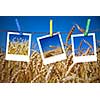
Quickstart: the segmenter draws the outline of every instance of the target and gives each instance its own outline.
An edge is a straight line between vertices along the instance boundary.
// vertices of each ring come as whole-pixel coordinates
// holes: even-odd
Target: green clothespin
[[[89,27],[90,25],[91,19],[89,19],[87,20],[86,31],[84,32],[84,36],[88,36]]]

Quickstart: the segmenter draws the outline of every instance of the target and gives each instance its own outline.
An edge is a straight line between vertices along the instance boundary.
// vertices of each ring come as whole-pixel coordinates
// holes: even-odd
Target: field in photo
[[[94,49],[93,36],[81,36],[79,37],[74,37],[74,48],[75,56],[84,56],[87,55],[85,56],[90,55],[94,55]],[[79,51],[79,52],[78,53],[78,51]]]
[[[21,55],[28,55],[28,51],[29,47],[28,48],[29,44],[29,36],[25,36],[24,34],[24,36],[22,35],[10,34],[9,37],[8,52],[8,54]]]
[[[51,38],[50,36],[42,39],[40,39],[40,42],[41,48],[45,58],[52,56],[53,56],[63,53],[63,52],[60,39],[58,34],[55,34],[57,35],[53,35]]]

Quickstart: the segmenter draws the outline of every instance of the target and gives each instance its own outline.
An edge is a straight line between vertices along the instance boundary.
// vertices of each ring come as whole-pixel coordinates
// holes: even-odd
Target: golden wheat
[[[14,42],[9,42],[8,49],[8,54],[13,54],[24,55],[28,55],[28,48],[29,42],[27,41],[22,42],[24,43]]]
[[[98,58],[97,62],[79,63],[72,65],[73,63],[72,59],[73,57],[71,53],[69,56],[67,56],[66,60],[61,61],[54,63],[46,65],[43,65],[43,62],[40,54],[39,53],[34,51],[30,57],[30,62],[27,63],[27,62],[8,61],[5,60],[5,55],[1,50],[0,53],[0,82],[13,83],[11,82],[20,83],[47,83],[45,82],[52,83],[81,83],[87,83],[85,82],[91,83],[96,82],[100,82],[100,48],[98,48],[97,51],[97,58]]]

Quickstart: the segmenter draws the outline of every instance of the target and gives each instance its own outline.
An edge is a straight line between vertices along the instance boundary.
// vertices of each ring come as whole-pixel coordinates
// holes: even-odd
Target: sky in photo
[[[80,43],[83,39],[90,43],[92,45],[93,49],[90,50],[94,51],[94,47],[93,36],[92,35],[90,36],[79,36],[81,37],[77,36],[79,37],[74,37],[74,48],[75,54],[77,54],[77,50],[75,49],[79,49],[78,48],[80,44]],[[87,50],[89,46],[85,43],[83,41],[81,48],[82,48],[86,49],[83,51],[86,52],[86,50]]]
[[[29,40],[29,36],[27,35],[22,35],[14,34],[10,34],[9,37],[9,41],[15,42],[13,41],[17,42],[16,41],[22,42],[22,40],[25,41]]]
[[[61,47],[61,45],[60,40],[58,35],[54,35],[53,37],[49,37],[41,39],[40,38],[40,42],[43,52],[45,52],[51,50],[53,50],[53,48],[48,47],[50,46]]]

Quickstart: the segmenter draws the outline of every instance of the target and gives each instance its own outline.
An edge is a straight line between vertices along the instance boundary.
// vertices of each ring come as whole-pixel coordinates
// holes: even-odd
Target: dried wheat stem
[[[84,42],[91,48],[93,48],[91,44],[87,41],[83,39]]]
[[[43,74],[47,72],[46,71],[44,68],[43,70],[41,70],[39,74],[32,79],[31,83],[33,83],[36,79],[40,77],[42,73]]]
[[[65,77],[69,74],[72,68],[74,67],[75,63],[73,63],[69,68],[65,75]]]
[[[24,72],[24,70],[19,70],[19,71],[15,73],[11,79],[10,83],[14,82],[14,80],[16,77],[20,72]]]
[[[70,63],[73,56],[73,54],[70,54],[67,60],[67,64],[66,64],[68,68],[69,63]]]
[[[50,66],[50,68],[48,70],[46,77],[45,76],[45,81],[48,82],[48,79],[51,73],[54,66]]]

